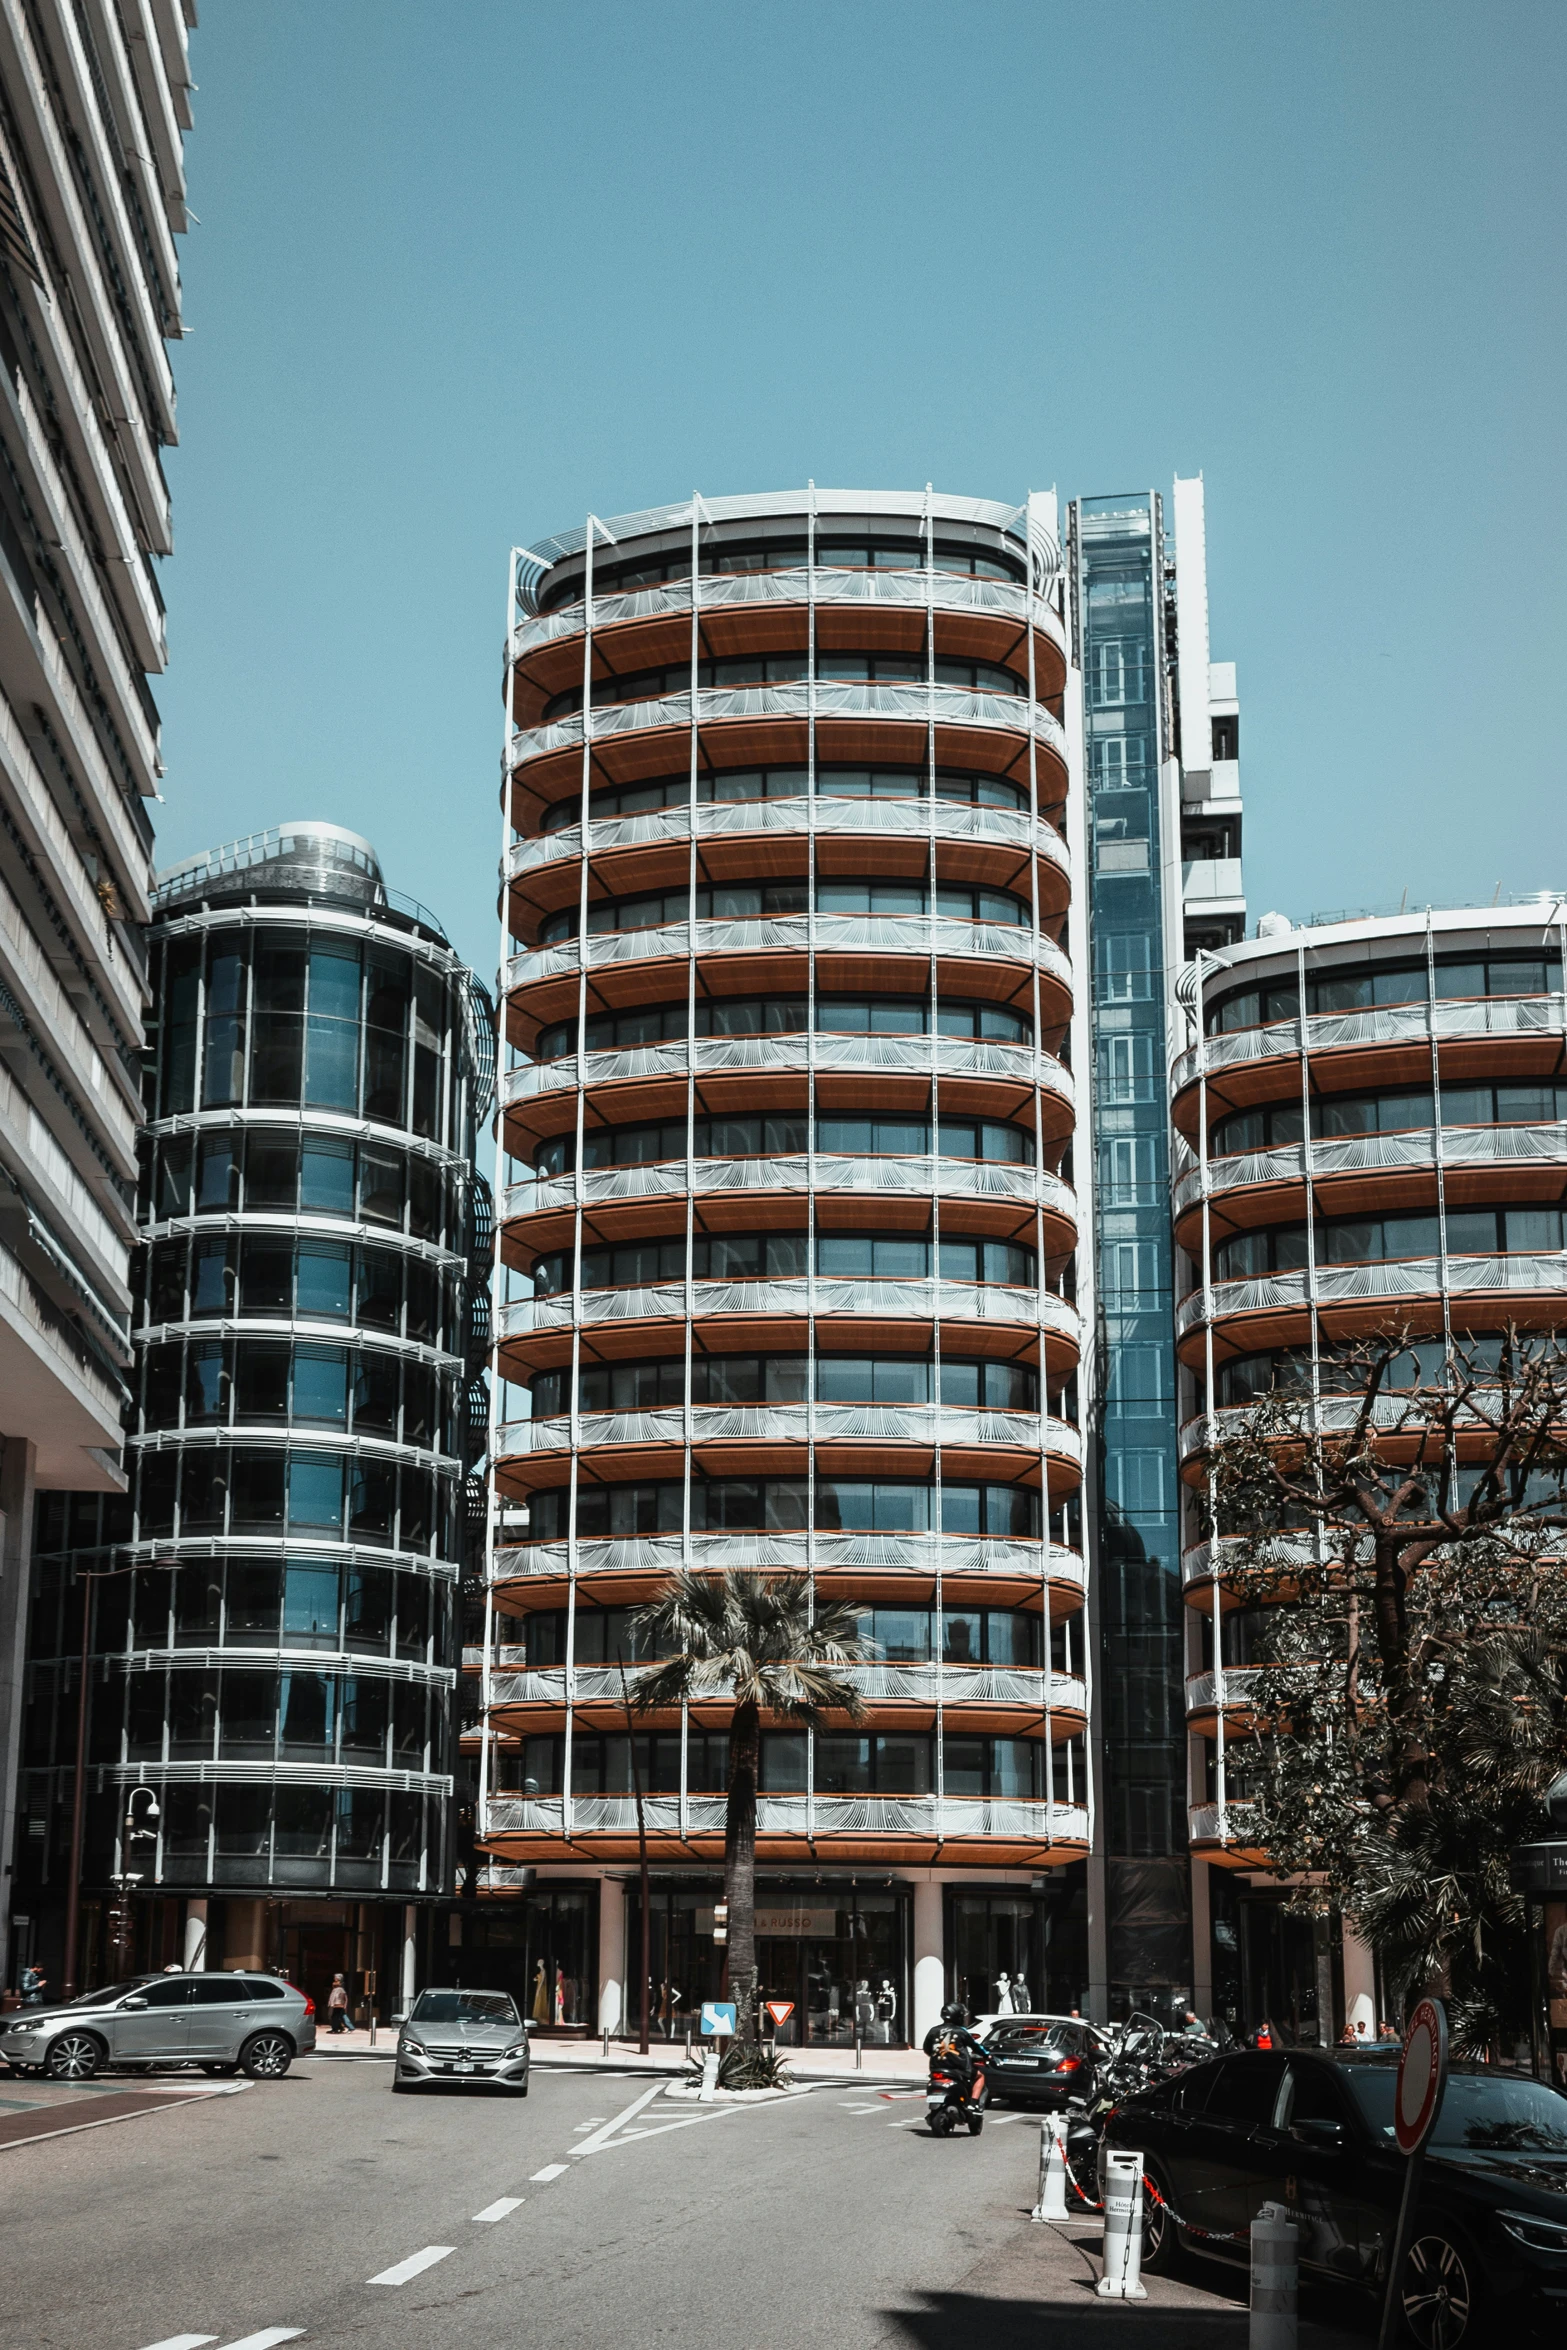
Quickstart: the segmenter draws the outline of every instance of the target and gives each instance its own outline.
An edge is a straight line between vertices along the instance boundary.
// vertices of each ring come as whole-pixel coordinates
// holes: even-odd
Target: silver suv
[[[280,2079],[296,2056],[314,2051],[315,2006],[300,1989],[272,1975],[215,1971],[138,1977],[93,1991],[64,2007],[25,2008],[0,2018],[0,2055],[13,2069],[64,2080],[88,2080],[106,2066],[144,2067],[190,2061],[212,2076],[243,2071],[253,2079]]]

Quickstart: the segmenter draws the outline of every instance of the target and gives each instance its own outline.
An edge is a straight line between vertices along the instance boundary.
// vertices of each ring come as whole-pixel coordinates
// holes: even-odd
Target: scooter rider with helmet
[[[940,2022],[927,2032],[922,2046],[933,2075],[943,2067],[958,2089],[957,2104],[964,2109],[971,2134],[978,2131],[988,2095],[983,2044],[969,2028],[968,2010],[961,2002],[952,2002],[942,2007]],[[952,2097],[940,2101],[947,2109],[943,2124],[950,2129]],[[940,2095],[933,2079],[928,2103],[934,2110]]]

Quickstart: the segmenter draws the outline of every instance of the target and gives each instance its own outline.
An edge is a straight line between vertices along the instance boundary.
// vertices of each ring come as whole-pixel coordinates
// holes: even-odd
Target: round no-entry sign
[[[1445,2011],[1440,2001],[1424,2000],[1415,2009],[1406,2035],[1396,2082],[1394,2124],[1398,2146],[1406,2156],[1413,2156],[1425,2142],[1437,2119],[1448,2072],[1448,2038]]]

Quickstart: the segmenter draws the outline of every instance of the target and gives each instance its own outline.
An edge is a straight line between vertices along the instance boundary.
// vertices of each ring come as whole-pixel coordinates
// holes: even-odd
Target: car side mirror
[[[136,1995],[125,1998],[121,2004],[123,2010],[146,2010],[148,2002],[145,1996]]]
[[[1291,2124],[1290,2135],[1302,2144],[1326,2147],[1342,2145],[1345,2141],[1344,2125],[1337,2120],[1325,2119],[1301,2119]]]
[[[390,2023],[397,2026],[403,2025],[407,2020],[406,2011],[398,2011],[393,2013],[389,2019]]]
[[[524,2020],[523,2026],[525,2033],[531,2034],[538,2029],[537,2019],[529,2018]]]

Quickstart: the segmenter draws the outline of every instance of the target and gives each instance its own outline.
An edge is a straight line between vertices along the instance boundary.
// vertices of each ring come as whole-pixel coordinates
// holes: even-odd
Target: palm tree
[[[632,1702],[641,1714],[703,1699],[732,1699],[725,1839],[725,1897],[728,1907],[728,1981],[737,2005],[737,2040],[753,2039],[756,2030],[755,1853],[761,1716],[812,1724],[828,1710],[858,1721],[864,1710],[859,1690],[836,1668],[864,1657],[858,1608],[838,1602],[814,1606],[811,1579],[801,1574],[766,1576],[738,1569],[710,1576],[683,1569],[676,1571],[663,1595],[638,1612],[638,1626],[670,1653],[639,1676]]]

